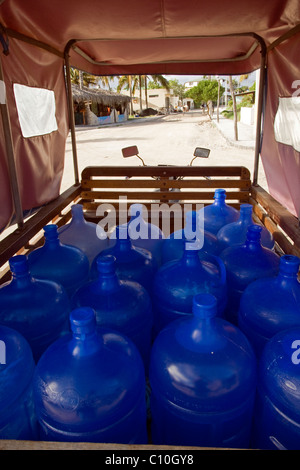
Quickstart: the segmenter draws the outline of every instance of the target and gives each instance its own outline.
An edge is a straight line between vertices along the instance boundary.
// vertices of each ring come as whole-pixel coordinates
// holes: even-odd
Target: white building
[[[133,111],[136,112],[144,110],[148,107],[157,110],[168,110],[170,111],[181,107],[186,104],[187,104],[191,110],[194,106],[193,100],[189,99],[184,99],[182,103],[179,99],[179,97],[174,95],[173,90],[168,91],[164,88],[159,88],[155,89],[147,89],[147,103],[146,100],[145,93],[145,89],[142,89],[142,107],[140,101],[140,95],[139,90],[136,91],[134,96],[132,100],[133,102]],[[122,94],[129,96],[130,94],[128,90],[122,90]]]
[[[190,90],[189,89],[194,87],[198,85],[199,81],[189,81],[184,83],[184,88],[185,86],[186,90]]]

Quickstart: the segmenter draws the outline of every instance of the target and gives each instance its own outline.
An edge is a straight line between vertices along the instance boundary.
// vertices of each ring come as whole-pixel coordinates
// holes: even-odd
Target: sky
[[[199,81],[203,79],[203,75],[164,75],[168,80],[172,80],[176,79],[179,83],[183,84],[187,82],[195,81]],[[246,85],[251,86],[255,80],[255,72],[249,74],[249,78],[242,83],[244,87]],[[116,80],[115,83],[111,85],[113,90],[116,91],[117,84]],[[236,76],[232,77],[238,80],[240,76],[234,77]]]
[[[177,79],[180,83],[184,84],[186,82],[199,81],[203,79],[203,75],[164,75],[170,80]],[[250,75],[249,73],[249,78],[243,82],[243,85],[249,84],[252,85],[255,80],[255,73],[251,73]],[[239,79],[239,76],[235,76],[232,78]],[[222,77],[223,76],[219,77],[222,78]]]

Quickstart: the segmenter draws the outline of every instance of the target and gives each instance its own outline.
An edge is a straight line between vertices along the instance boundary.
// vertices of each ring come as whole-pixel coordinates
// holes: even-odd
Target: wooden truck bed
[[[247,168],[240,166],[231,167],[221,166],[212,167],[174,166],[125,166],[117,167],[113,166],[95,167],[90,166],[84,169],[81,176],[81,183],[71,187],[62,194],[55,200],[43,207],[26,221],[22,229],[13,232],[0,242],[0,255],[1,283],[5,282],[9,277],[8,267],[7,263],[10,257],[16,254],[27,253],[43,243],[43,227],[49,223],[55,223],[60,226],[68,222],[71,217],[70,206],[75,203],[83,205],[86,219],[98,222],[101,218],[97,213],[97,208],[102,204],[108,204],[115,207],[118,222],[120,200],[127,203],[128,207],[134,202],[141,202],[149,209],[152,204],[158,204],[163,211],[163,204],[167,204],[171,207],[174,203],[193,208],[198,204],[212,204],[215,188],[226,188],[226,203],[238,208],[241,203],[252,203],[254,212],[255,220],[266,226],[273,235],[276,243],[276,250],[280,253],[292,254],[300,256],[300,231],[298,219],[294,216],[260,186],[251,184],[250,173]],[[171,188],[180,189],[180,196],[175,192],[171,192]],[[184,179],[171,179],[175,177]]]
[[[102,219],[97,213],[97,208],[102,204],[108,204],[115,208],[118,222],[120,197],[129,207],[132,202],[141,202],[148,208],[153,204],[158,204],[161,210],[164,204],[187,204],[193,209],[198,204],[212,204],[215,188],[225,188],[227,195],[226,202],[238,208],[241,203],[252,203],[256,221],[266,226],[273,234],[276,244],[276,251],[280,254],[288,253],[300,256],[300,232],[298,220],[262,188],[251,184],[250,174],[247,168],[238,166],[234,167],[180,167],[176,166],[140,167],[127,166],[117,167],[86,167],[82,173],[81,184],[72,186],[54,201],[44,206],[24,224],[23,230],[17,230],[5,238],[0,244],[1,284],[10,278],[8,259],[15,254],[24,254],[43,244],[43,227],[49,223],[55,223],[60,226],[68,222],[71,217],[70,207],[74,204],[83,204],[86,219],[98,222]],[[62,443],[57,444],[43,442],[9,441],[2,440],[0,444],[0,449],[94,449],[105,450],[144,449],[148,446],[118,445],[114,444]],[[180,188],[180,193],[169,191],[173,187]],[[158,446],[159,449],[171,449],[167,446]],[[184,179],[172,179],[183,175]],[[149,444],[149,450],[156,447]],[[180,196],[180,203],[176,202]]]

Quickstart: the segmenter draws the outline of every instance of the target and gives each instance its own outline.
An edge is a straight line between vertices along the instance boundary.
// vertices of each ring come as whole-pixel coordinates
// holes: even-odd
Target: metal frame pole
[[[262,129],[262,123],[263,125],[262,119],[264,99],[265,88],[266,82],[265,78],[266,72],[266,48],[263,48],[261,52],[261,63],[260,68],[259,87],[258,104],[257,113],[256,130],[255,153],[254,160],[253,181],[253,185],[258,185],[258,176],[259,158],[261,145]]]
[[[75,121],[73,107],[72,88],[70,74],[70,67],[68,50],[66,50],[65,53],[66,78],[67,93],[68,97],[69,119],[69,123],[70,127],[72,144],[73,160],[74,166],[75,184],[79,184],[79,180],[78,161],[76,144],[75,127]]]
[[[24,222],[22,206],[19,188],[16,166],[12,135],[8,108],[7,104],[6,95],[0,104],[1,113],[3,126],[4,137],[6,150],[6,154],[10,181],[11,192],[13,201],[17,225],[20,230],[23,226]],[[2,62],[0,57],[0,80],[4,85]]]

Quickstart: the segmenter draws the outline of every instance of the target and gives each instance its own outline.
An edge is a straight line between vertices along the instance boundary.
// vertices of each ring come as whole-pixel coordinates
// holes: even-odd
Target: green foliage
[[[98,78],[93,75],[89,74],[85,72],[82,72],[77,69],[71,67],[70,72],[71,82],[76,85],[80,85],[81,77],[82,79],[82,84],[86,87],[88,88],[90,84],[96,84],[98,79]]]
[[[208,101],[217,101],[218,97],[218,80],[201,80],[197,85],[186,92],[185,96],[193,99],[198,108],[202,103],[208,103]],[[223,86],[220,86],[220,95],[221,97],[225,90]]]
[[[153,86],[154,84],[153,88],[164,88],[168,90],[169,92],[170,88],[169,81],[162,75],[151,75]],[[149,85],[148,83],[148,87],[149,89]]]
[[[156,82],[152,80],[151,79],[148,83],[148,89],[160,89],[164,87],[159,83]]]
[[[169,85],[170,89],[172,89],[175,96],[178,96],[181,101],[184,98],[186,90],[184,85],[180,83],[179,82],[177,79],[172,79],[174,80],[169,80]]]

